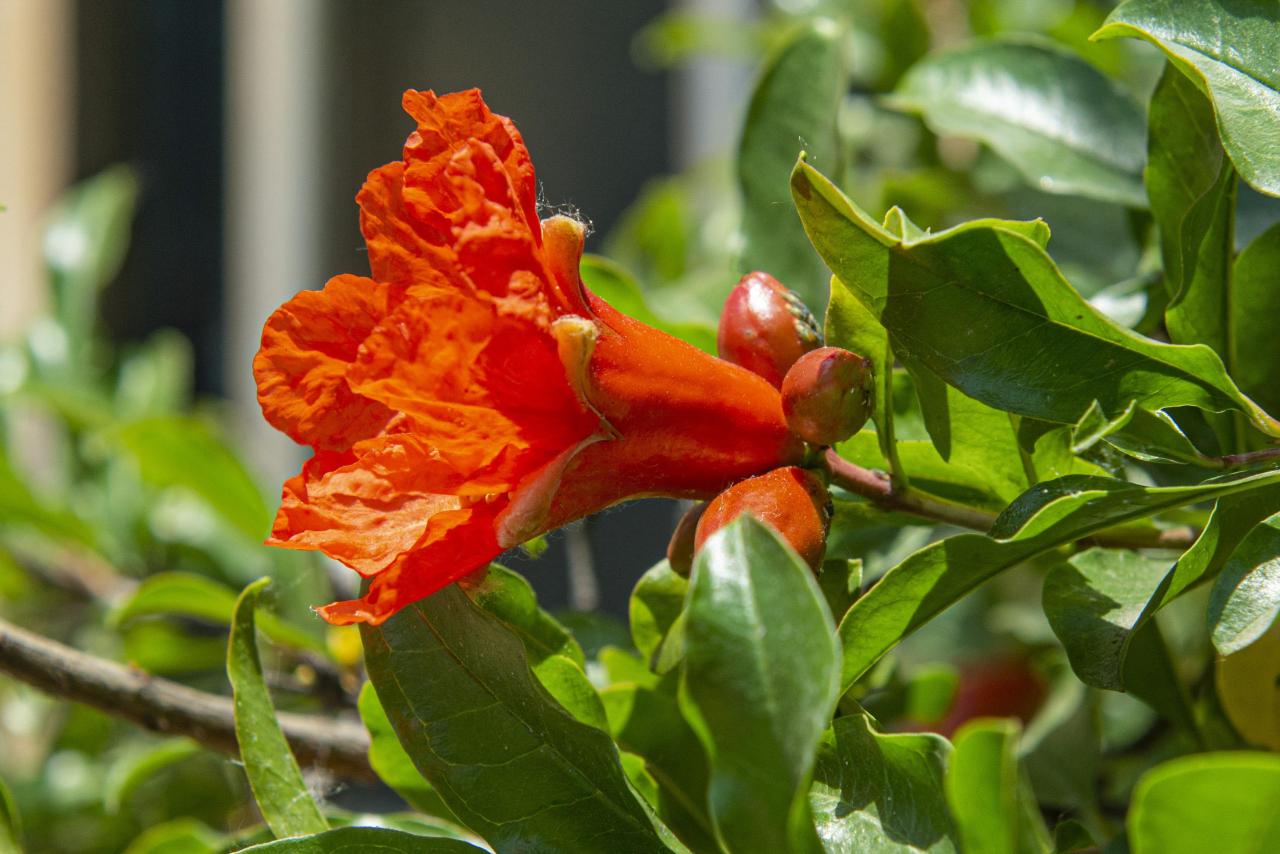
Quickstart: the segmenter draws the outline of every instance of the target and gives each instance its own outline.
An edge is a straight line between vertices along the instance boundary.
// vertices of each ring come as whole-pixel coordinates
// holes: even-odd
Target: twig
[[[155,732],[188,736],[206,747],[238,757],[232,698],[196,690],[74,649],[0,620],[0,670],[49,694],[85,704]],[[351,722],[284,712],[278,714],[279,722],[300,763],[348,779],[377,780],[367,760],[369,737],[361,725]]]
[[[842,458],[833,449],[825,453],[825,465],[833,483],[870,501],[884,510],[910,514],[924,519],[987,532],[996,518],[995,514],[974,508],[947,502],[911,489],[897,490],[887,475],[864,468]],[[1154,531],[1099,532],[1087,538],[1091,544],[1120,548],[1186,549],[1196,540],[1197,532],[1189,526],[1171,529]]]

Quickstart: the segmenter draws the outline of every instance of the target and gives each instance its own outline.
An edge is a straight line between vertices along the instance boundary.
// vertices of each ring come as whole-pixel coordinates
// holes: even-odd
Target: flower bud
[[[707,502],[699,502],[687,511],[680,519],[673,533],[667,549],[667,557],[670,568],[680,576],[687,578],[690,574],[695,551],[695,541],[697,526],[708,505]]]
[[[700,549],[709,537],[745,512],[776,530],[816,573],[821,567],[830,519],[830,498],[822,479],[812,472],[796,467],[784,467],[741,482],[727,489],[708,504],[697,526],[694,549]]]
[[[813,315],[796,294],[766,272],[752,272],[742,277],[727,299],[718,326],[717,347],[720,358],[746,368],[763,377],[776,387],[780,387],[787,370],[805,353],[821,345],[821,334]]]
[[[870,415],[872,402],[872,376],[870,362],[851,351],[833,347],[822,347],[801,356],[787,373],[781,385],[783,412],[790,430],[804,440],[817,445],[833,445],[850,437],[864,425]]]

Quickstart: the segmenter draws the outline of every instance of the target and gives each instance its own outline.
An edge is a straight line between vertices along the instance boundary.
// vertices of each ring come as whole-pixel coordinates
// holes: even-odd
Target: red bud
[[[796,467],[784,467],[741,482],[729,488],[710,502],[697,525],[695,547],[700,549],[706,539],[745,512],[776,530],[816,572],[821,567],[830,517],[828,492],[822,480],[812,472]]]
[[[695,541],[697,526],[708,505],[706,502],[699,502],[687,511],[680,519],[673,533],[667,549],[667,557],[670,568],[679,575],[687,578],[690,574],[695,551]]]
[[[804,354],[788,371],[781,386],[783,411],[789,428],[797,436],[816,445],[832,445],[851,437],[865,424],[870,414],[872,401],[871,364],[863,357],[842,348],[823,347]]]
[[[776,387],[780,387],[787,370],[805,353],[821,345],[821,337],[817,323],[812,314],[796,294],[767,273],[754,272],[743,276],[727,298],[718,326],[717,347],[721,358],[746,368],[763,377]]]

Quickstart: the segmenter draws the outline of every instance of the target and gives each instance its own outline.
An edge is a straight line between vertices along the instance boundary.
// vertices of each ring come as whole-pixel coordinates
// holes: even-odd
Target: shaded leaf
[[[1048,852],[1051,847],[1043,822],[1020,777],[1017,755],[1018,723],[1010,720],[980,719],[964,725],[953,740],[954,747],[946,775],[946,794],[963,849],[986,854],[1014,854],[1018,852]]]
[[[1078,55],[1048,41],[985,41],[931,56],[914,65],[888,100],[891,107],[921,114],[935,133],[977,138],[1010,162],[1030,185],[1046,192],[1072,194],[1139,207],[1147,206],[1140,178],[1144,159],[1144,125],[1140,108],[1122,89]]]
[[[415,809],[426,814],[456,820],[451,811],[428,781],[420,774],[403,748],[378,699],[377,694],[371,683],[367,682],[362,687],[358,700],[358,709],[362,720],[370,735],[369,760],[371,766],[380,779],[390,787]]]
[[[455,584],[400,611],[379,627],[361,626],[370,678],[404,749],[458,818],[501,852],[534,848],[573,850],[587,844],[611,851],[664,851],[646,813],[632,793],[620,765],[616,748],[604,732],[576,720],[554,701],[531,672],[522,640],[500,620],[479,607]]]
[[[1276,335],[1274,319],[1280,316],[1280,224],[1275,224],[1253,240],[1236,259],[1234,269],[1232,314],[1232,372],[1241,388],[1265,407],[1280,407],[1280,335]]]
[[[710,756],[709,806],[719,837],[729,851],[816,850],[818,845],[805,796],[816,747],[838,700],[839,652],[831,617],[811,571],[771,530],[745,514],[707,540],[695,559],[686,623],[681,707]]]
[[[1280,55],[1280,8],[1265,0],[1207,0],[1189,4],[1174,0],[1128,0],[1112,11],[1104,24],[1091,38],[1098,39],[1128,36],[1144,39],[1156,45],[1212,99],[1222,143],[1241,177],[1260,192],[1280,196],[1280,163],[1275,156],[1275,140],[1280,138],[1280,67],[1274,59]]]
[[[874,854],[923,851],[940,853],[957,851],[943,786],[943,775],[951,750],[947,740],[933,734],[882,734],[874,731],[867,715],[838,717],[824,736],[816,759],[810,802],[825,851],[852,854]]]
[[[283,837],[319,833],[328,826],[315,801],[308,791],[297,763],[278,723],[263,675],[255,634],[255,613],[260,593],[271,580],[262,578],[245,588],[236,604],[228,648],[227,673],[233,689],[236,733],[245,770],[256,801],[265,821],[277,837]]]
[[[801,160],[792,174],[793,195],[809,236],[832,270],[887,329],[895,355],[909,365],[918,362],[969,396],[995,408],[1051,422],[1075,424],[1096,400],[1106,412],[1120,412],[1133,401],[1151,411],[1184,405],[1214,411],[1241,409],[1261,431],[1280,436],[1280,425],[1243,394],[1227,375],[1219,358],[1208,347],[1171,345],[1151,340],[1119,326],[1094,309],[1066,281],[1043,249],[1043,224],[980,219],[914,241],[901,239],[871,220],[822,175]]]

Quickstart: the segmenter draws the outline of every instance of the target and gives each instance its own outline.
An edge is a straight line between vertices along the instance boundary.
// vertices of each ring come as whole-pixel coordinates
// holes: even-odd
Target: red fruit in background
[[[695,552],[713,534],[745,512],[776,530],[816,572],[822,564],[830,518],[828,492],[821,478],[809,471],[796,467],[784,467],[743,481],[724,491],[706,506],[696,529]]]
[[[780,387],[787,371],[801,356],[821,345],[821,333],[813,315],[796,294],[768,273],[753,272],[744,276],[730,293],[723,308],[718,328],[717,349],[721,358],[746,368],[763,377],[776,387]]]
[[[948,712],[942,720],[928,728],[949,738],[964,722],[981,717],[1011,717],[1026,722],[1032,718],[1045,699],[1048,690],[1044,680],[1025,657],[1006,654],[988,659],[967,663],[961,666],[956,692]]]
[[[790,430],[802,439],[817,445],[833,445],[852,436],[865,424],[871,412],[872,388],[871,367],[869,361],[850,351],[834,347],[822,347],[802,355],[787,372],[781,386],[783,412]]]

